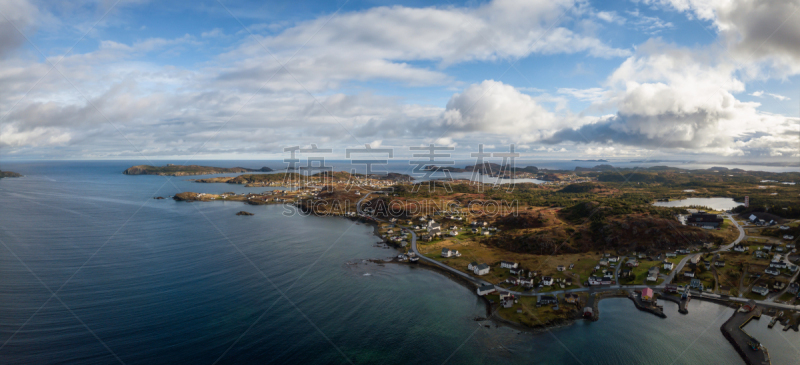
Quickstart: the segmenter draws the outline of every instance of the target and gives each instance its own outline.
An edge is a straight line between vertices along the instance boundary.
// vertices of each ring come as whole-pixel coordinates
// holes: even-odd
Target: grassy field
[[[497,313],[501,318],[530,327],[542,326],[553,321],[571,319],[575,317],[575,311],[583,307],[563,303],[561,298],[559,298],[559,310],[554,310],[552,305],[544,305],[540,307],[536,306],[536,297],[520,297],[519,303],[510,308],[498,308]],[[499,303],[499,296],[493,295],[486,297],[495,301],[495,303]],[[582,303],[586,303],[586,294],[582,292],[581,297]],[[517,312],[521,309],[521,313]]]

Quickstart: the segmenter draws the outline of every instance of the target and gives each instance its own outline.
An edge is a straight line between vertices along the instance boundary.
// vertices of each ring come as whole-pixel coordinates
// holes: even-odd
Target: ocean
[[[398,252],[378,246],[372,227],[341,218],[285,215],[281,206],[249,206],[236,202],[191,203],[152,199],[185,191],[217,193],[266,190],[226,184],[197,184],[186,180],[199,177],[127,176],[121,171],[143,161],[37,161],[4,163],[1,169],[23,173],[25,177],[0,179],[0,364],[230,364],[253,363],[296,364],[481,364],[654,364],[743,363],[718,330],[732,309],[696,300],[689,304],[690,315],[679,315],[676,306],[665,302],[666,320],[637,310],[628,299],[610,299],[600,302],[600,321],[577,323],[539,333],[529,333],[474,320],[487,314],[485,306],[473,291],[431,270],[404,265],[367,263],[363,260],[388,258]],[[800,333],[766,330],[767,319],[748,325],[769,333],[762,339],[776,364],[793,364],[800,355]],[[255,167],[267,165],[251,161],[216,161],[197,164]],[[255,216],[235,216],[240,209],[252,212]]]

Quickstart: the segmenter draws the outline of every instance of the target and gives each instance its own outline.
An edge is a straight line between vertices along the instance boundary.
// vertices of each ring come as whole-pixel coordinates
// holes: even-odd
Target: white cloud
[[[784,101],[791,100],[790,98],[779,94],[771,93],[767,93],[762,90],[763,91],[757,91],[750,94],[749,95],[757,97],[762,97],[765,95],[770,96],[781,101]]]
[[[548,140],[549,144],[570,141],[581,143],[617,144],[646,147],[653,149],[674,149],[694,153],[707,153],[725,155],[767,155],[774,151],[788,148],[796,143],[797,119],[759,112],[759,103],[738,101],[734,94],[744,90],[744,84],[734,76],[735,66],[714,60],[707,55],[694,51],[672,47],[657,41],[651,41],[639,48],[641,53],[625,61],[609,78],[610,96],[606,102],[615,105],[618,111],[615,115],[599,118],[594,122],[577,128],[561,130]]]
[[[645,3],[656,4],[669,7],[700,19],[712,22],[737,61],[745,63],[751,76],[760,76],[781,77],[800,73],[800,36],[800,22],[797,18],[800,7],[800,0],[644,0]],[[763,71],[759,65],[747,64],[761,61],[769,65],[770,71]]]

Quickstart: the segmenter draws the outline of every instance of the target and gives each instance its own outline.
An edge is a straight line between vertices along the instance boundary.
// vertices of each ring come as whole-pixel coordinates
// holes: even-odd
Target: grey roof
[[[481,264],[477,266],[478,270],[481,270],[489,268],[490,267],[486,264]]]
[[[483,285],[479,287],[480,292],[481,291],[490,290],[494,290],[495,288],[495,286],[490,284],[486,284],[488,285]]]

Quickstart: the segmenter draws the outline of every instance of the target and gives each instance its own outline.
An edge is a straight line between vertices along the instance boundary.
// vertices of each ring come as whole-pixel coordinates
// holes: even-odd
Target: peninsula
[[[424,265],[473,286],[489,305],[491,318],[521,328],[543,328],[565,324],[580,318],[598,319],[598,300],[609,297],[630,297],[638,308],[665,317],[657,300],[679,301],[684,315],[689,297],[752,310],[756,307],[785,313],[784,328],[796,328],[800,270],[796,246],[800,232],[800,202],[796,182],[800,174],[714,169],[688,170],[664,166],[636,169],[618,169],[606,164],[592,168],[540,171],[535,176],[541,183],[520,183],[495,186],[462,179],[417,182],[358,176],[337,172],[302,177],[296,173],[256,174],[198,181],[286,187],[290,189],[238,194],[179,193],[173,199],[187,201],[239,201],[252,205],[283,203],[287,209],[323,216],[341,216],[374,224],[379,237],[402,251],[394,261]],[[732,209],[697,206],[721,196],[740,204]],[[654,202],[666,202],[693,198],[693,206],[659,206]]]
[[[18,173],[7,171],[0,171],[0,178],[9,177],[21,177],[22,175]]]
[[[240,167],[227,168],[193,165],[182,165],[168,164],[164,166],[139,165],[128,168],[122,173],[128,175],[150,175],[173,176],[182,176],[205,175],[231,173],[258,172],[269,172],[274,171],[268,167],[263,167],[259,169],[252,169]]]

